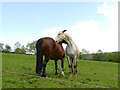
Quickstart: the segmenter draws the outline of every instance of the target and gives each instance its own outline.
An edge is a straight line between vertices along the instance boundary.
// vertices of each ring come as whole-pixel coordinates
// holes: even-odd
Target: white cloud
[[[91,52],[95,52],[99,49],[100,49],[105,52],[110,52],[119,50],[118,49],[118,10],[117,6],[111,7],[107,2],[103,2],[105,3],[100,7],[98,7],[98,9],[97,13],[100,14],[104,15],[105,17],[109,18],[110,23],[109,25],[111,26],[107,26],[106,25],[107,29],[108,30],[103,30],[106,29],[106,28],[101,28],[99,24],[100,22],[95,21],[94,19],[89,21],[80,22],[74,25],[68,26],[70,27],[64,28],[68,30],[66,33],[67,33],[72,37],[74,41],[77,45],[80,50],[80,51],[84,48],[90,51]],[[61,31],[65,29],[61,27],[55,27],[55,28],[43,30],[45,31],[43,32],[42,37],[48,36],[54,38],[55,38],[55,36],[59,33],[57,32]],[[103,21],[104,23],[104,20]]]
[[[55,39],[55,37],[58,33],[58,32],[63,30],[63,28],[61,27],[56,27],[49,29],[45,29],[42,33],[42,37],[51,37]]]
[[[105,3],[102,5],[103,6],[98,8],[98,12],[96,13],[101,14],[102,14],[110,19],[110,23],[112,27],[113,30],[113,28],[119,30],[117,29],[118,27],[118,3],[113,3],[115,4],[108,5],[107,2],[103,2]]]
[[[104,4],[100,7],[98,9],[98,14],[102,14],[106,17],[108,17],[110,22],[110,26],[107,27],[109,27],[108,30],[107,29],[105,33],[104,34],[104,38],[105,36],[108,38],[106,38],[108,42],[107,44],[110,48],[112,50],[113,49],[114,50],[118,50],[118,2],[113,2],[112,4],[108,5],[109,2],[104,2]]]

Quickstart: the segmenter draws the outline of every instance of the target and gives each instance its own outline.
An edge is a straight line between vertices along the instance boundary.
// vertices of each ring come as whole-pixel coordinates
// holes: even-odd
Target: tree
[[[26,54],[26,49],[24,45],[22,46],[21,47],[21,52],[22,54]]]
[[[99,49],[97,52],[98,53],[103,53],[102,50]]]
[[[27,47],[27,51],[28,53],[32,53],[35,54],[36,52],[35,45],[36,47],[36,41],[32,41],[34,42],[28,43],[26,47]]]
[[[2,51],[8,53],[11,51],[11,47],[7,44],[6,43],[5,47],[6,48]]]
[[[112,61],[113,60],[112,55],[112,53],[109,53],[109,59],[108,57],[107,61]]]
[[[0,52],[4,51],[3,50],[3,45],[5,44],[0,43]]]
[[[92,56],[93,60],[97,60],[97,54],[96,53],[92,53]]]
[[[15,49],[18,48],[22,47],[20,46],[22,45],[18,42],[16,42],[15,45]]]
[[[21,49],[19,48],[17,48],[13,51],[16,53],[21,53]]]
[[[21,53],[21,44],[18,42],[15,43],[15,48],[14,52],[17,53]]]
[[[87,49],[82,49],[82,55],[83,59],[88,59],[89,55],[89,51],[85,50]]]
[[[112,61],[115,62],[120,62],[120,52],[113,52],[112,55]]]
[[[99,60],[97,61],[103,60],[103,54],[102,50],[99,49],[97,52],[97,55],[96,60]]]
[[[82,54],[89,54],[89,51],[85,50],[87,49],[82,49]]]

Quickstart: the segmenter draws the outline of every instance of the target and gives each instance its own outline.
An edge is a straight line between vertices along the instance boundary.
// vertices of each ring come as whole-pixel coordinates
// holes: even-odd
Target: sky
[[[1,19],[2,24],[1,35],[0,43],[9,44],[14,50],[14,44],[19,41],[22,45],[26,45],[34,40],[38,40],[42,37],[51,37],[55,39],[55,38],[59,31],[61,31],[65,29],[67,29],[66,33],[68,33],[72,38],[78,47],[80,51],[84,48],[85,49],[92,53],[98,51],[98,49],[102,50],[104,52],[111,52],[118,51],[118,1],[109,2],[107,1],[104,1],[100,2],[2,2],[1,4],[2,10],[1,8],[1,13],[2,21]]]

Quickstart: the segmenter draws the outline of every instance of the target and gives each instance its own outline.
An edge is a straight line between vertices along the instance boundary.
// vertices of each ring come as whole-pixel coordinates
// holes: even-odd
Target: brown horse
[[[62,46],[63,45],[59,43],[59,44],[54,40],[53,39],[49,37],[44,37],[46,38],[42,38],[38,40],[36,44],[37,56],[36,69],[36,73],[41,74],[42,70],[42,65],[43,67],[43,72],[42,77],[46,77],[45,71],[47,62],[50,60],[48,59],[53,59],[55,62],[55,68],[56,70],[55,75],[57,75],[57,60],[61,59],[59,60],[61,60],[62,74],[64,77],[63,66],[65,56],[65,52]],[[43,62],[43,54],[45,57],[44,64]]]

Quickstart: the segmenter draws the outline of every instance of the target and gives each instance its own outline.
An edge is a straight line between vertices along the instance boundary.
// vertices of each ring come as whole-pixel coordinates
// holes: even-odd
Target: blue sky
[[[99,14],[97,13],[98,9],[98,7],[100,7],[105,3],[103,2],[2,2],[2,43],[8,44],[13,46],[17,41],[25,45],[29,42],[39,39],[42,35],[44,31],[46,29],[50,31],[49,29],[56,27],[67,28],[80,22],[84,22],[88,21],[93,20],[99,23],[99,28],[105,28],[100,30],[103,31],[110,25],[109,21],[109,17],[104,16],[103,14]],[[54,33],[53,31],[52,33]]]
[[[76,3],[68,2],[67,3],[63,2],[56,3],[54,2],[46,3],[42,2],[28,3],[30,2],[25,3],[21,2],[17,3],[12,3],[13,2],[9,3],[3,3],[2,6],[3,30],[8,30],[12,29],[14,32],[17,28],[17,31],[22,29],[28,30],[34,31],[41,30],[48,28],[54,27],[56,26],[67,27],[76,23],[80,21],[84,21],[89,20],[93,18],[99,21],[102,19],[98,18],[98,17],[105,18],[101,16],[103,15],[99,15],[96,13],[97,9],[96,7],[100,5],[102,3],[88,2],[90,3],[80,2],[74,2]]]

